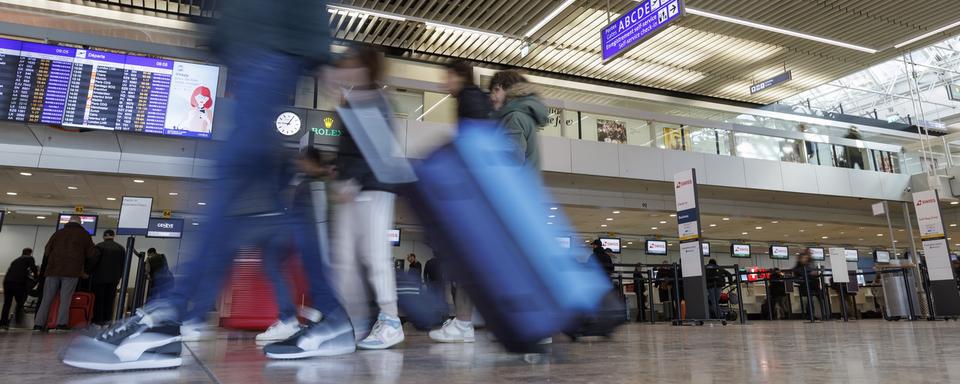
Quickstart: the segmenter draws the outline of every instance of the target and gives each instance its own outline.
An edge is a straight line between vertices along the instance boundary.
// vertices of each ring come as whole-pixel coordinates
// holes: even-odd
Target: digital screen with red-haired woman
[[[216,95],[219,79],[219,67],[90,49],[85,49],[0,38],[0,120],[5,120],[91,129],[125,131],[180,136],[207,138],[211,136]]]

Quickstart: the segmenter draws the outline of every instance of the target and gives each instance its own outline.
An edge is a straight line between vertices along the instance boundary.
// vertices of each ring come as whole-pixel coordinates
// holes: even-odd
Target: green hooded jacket
[[[516,144],[518,149],[517,158],[521,164],[539,170],[540,160],[540,154],[538,132],[540,128],[548,123],[549,119],[548,108],[542,103],[537,95],[537,89],[535,85],[528,83],[521,83],[513,86],[508,90],[505,104],[500,110],[493,112],[493,118],[497,120],[508,137]]]

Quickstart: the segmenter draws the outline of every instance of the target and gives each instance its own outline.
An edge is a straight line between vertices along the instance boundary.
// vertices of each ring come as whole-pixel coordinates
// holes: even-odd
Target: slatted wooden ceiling
[[[355,13],[339,12],[331,19],[332,27],[339,38],[405,49],[414,58],[434,58],[438,55],[459,57],[526,68],[744,101],[769,103],[900,55],[893,45],[960,19],[960,0],[687,0],[688,7],[875,49],[880,52],[871,54],[690,14],[663,32],[607,65],[600,65],[599,31],[608,21],[607,0],[578,0],[533,36],[529,54],[523,58],[521,51],[524,33],[563,1],[561,0],[343,0],[343,5],[494,32],[506,37],[487,36],[428,26],[419,22],[359,16]],[[754,96],[748,95],[749,84],[782,73],[784,65],[793,71],[795,81]],[[611,0],[610,17],[614,18],[637,5],[633,1]],[[914,45],[918,46],[945,37],[940,35]]]

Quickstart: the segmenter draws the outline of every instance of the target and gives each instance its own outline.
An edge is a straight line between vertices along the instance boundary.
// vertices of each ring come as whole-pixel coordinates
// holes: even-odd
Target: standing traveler
[[[155,248],[149,248],[146,254],[146,264],[148,273],[147,276],[148,280],[147,295],[148,300],[158,296],[172,288],[174,283],[174,279],[169,267],[167,260],[164,254],[159,254]]]
[[[611,254],[613,253],[608,249],[604,249],[600,240],[596,239],[592,244],[593,245],[591,257],[601,266],[608,276],[608,279],[615,271],[615,266]]]
[[[777,320],[789,319],[790,309],[786,288],[786,283],[784,279],[784,273],[778,268],[774,268],[771,273],[770,284],[770,291],[772,308],[767,309],[772,311],[772,317]]]
[[[79,279],[87,276],[84,270],[86,260],[92,256],[95,246],[89,233],[81,225],[81,220],[79,216],[71,216],[67,224],[51,236],[45,247],[45,256],[46,267],[44,271],[44,287],[42,300],[36,314],[34,330],[45,330],[48,315],[55,295],[59,294],[59,304],[57,316],[56,330],[69,330],[68,324],[69,306]]]
[[[16,258],[10,265],[6,272],[3,282],[4,296],[4,301],[0,318],[0,328],[5,330],[9,328],[10,322],[10,311],[13,300],[16,300],[16,306],[14,312],[15,324],[21,324],[23,320],[24,306],[25,301],[30,290],[36,285],[38,270],[35,260],[32,255],[34,251],[30,248],[24,248],[20,257]]]
[[[719,301],[724,287],[732,281],[733,275],[725,269],[720,267],[715,259],[710,259],[705,268],[705,276],[708,294],[709,307],[711,318],[716,319],[720,319]]]
[[[637,263],[633,273],[634,291],[637,297],[638,314],[636,320],[638,322],[642,322],[646,320],[647,312],[647,283],[642,280],[646,277],[643,274],[643,267],[642,263]]]
[[[823,304],[823,295],[820,280],[820,274],[813,262],[809,248],[806,248],[797,258],[797,262],[792,271],[793,278],[798,286],[801,298],[808,297],[808,290],[811,297],[807,299],[815,305],[811,305],[803,306],[802,310],[808,315],[811,308],[813,309],[813,318],[818,318],[818,310],[822,308]],[[804,272],[806,272],[806,279],[804,279]],[[817,300],[811,300],[814,296]]]
[[[422,272],[423,268],[421,263],[417,259],[416,255],[414,253],[410,253],[407,257],[408,266],[407,273],[415,277],[417,282],[422,281]]]
[[[337,179],[331,187],[336,203],[333,221],[333,251],[331,255],[331,266],[333,281],[354,325],[359,349],[386,349],[403,342],[404,336],[399,317],[396,277],[390,243],[386,235],[389,229],[393,228],[395,195],[389,185],[379,182],[348,131],[341,138],[336,161]],[[337,65],[343,70],[362,73],[350,86],[349,92],[364,91],[376,92],[376,105],[383,118],[389,121],[393,116],[389,102],[379,91],[383,73],[383,61],[379,53],[371,49],[361,48],[348,51]],[[370,296],[366,294],[368,283],[379,313],[370,327],[373,317],[369,305]]]
[[[82,335],[75,338],[62,356],[65,364],[81,368],[106,371],[167,368],[181,366],[182,339],[197,330],[224,286],[237,250],[245,246],[262,246],[287,240],[295,225],[284,210],[282,195],[288,182],[282,138],[275,130],[262,128],[273,124],[276,108],[288,103],[300,75],[329,59],[329,17],[324,0],[234,0],[220,11],[212,44],[215,52],[230,71],[233,105],[230,111],[231,130],[214,155],[215,171],[209,190],[216,194],[207,200],[207,221],[200,226],[199,240],[182,269],[185,273],[171,291],[162,293],[134,315],[96,335]],[[285,359],[352,353],[355,349],[352,325],[328,284],[324,274],[309,276],[311,303],[315,310],[306,328],[289,339],[263,347],[268,358]],[[301,249],[305,259],[321,260],[317,249]]]
[[[476,84],[473,66],[465,61],[460,60],[450,63],[447,67],[445,89],[457,99],[457,113],[458,121],[490,119],[493,112],[491,100]],[[440,342],[475,342],[475,330],[472,320],[474,307],[466,290],[454,283],[453,298],[456,313],[454,318],[448,320],[438,329],[429,332],[429,336],[432,340]],[[430,262],[436,260],[436,256],[428,262],[427,268],[430,269]],[[442,283],[433,285],[439,287],[445,287]],[[439,264],[436,269],[439,273]],[[445,295],[439,295],[445,299]]]
[[[123,276],[124,259],[126,255],[124,247],[115,242],[115,232],[109,229],[103,232],[103,241],[96,245],[92,256],[88,261],[87,269],[90,275],[91,290],[95,297],[92,321],[99,326],[112,321],[117,288]]]
[[[539,98],[537,87],[531,83],[517,71],[508,70],[495,73],[490,82],[491,98],[495,111],[492,116],[498,121],[501,127],[517,148],[516,158],[519,164],[538,170],[540,161],[538,130],[549,122],[548,109]]]

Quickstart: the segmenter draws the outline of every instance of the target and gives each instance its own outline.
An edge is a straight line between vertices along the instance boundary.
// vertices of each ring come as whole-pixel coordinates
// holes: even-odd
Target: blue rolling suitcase
[[[508,350],[522,352],[534,350],[538,341],[574,327],[582,315],[596,313],[610,284],[597,263],[579,263],[568,251],[560,247],[556,237],[569,232],[567,222],[559,214],[547,224],[549,212],[544,204],[550,200],[537,172],[514,165],[511,154],[512,144],[487,122],[470,121],[462,124],[459,137],[452,143],[439,149],[414,167],[418,181],[411,185],[411,196],[436,252],[450,260],[448,272],[469,294],[488,327]]]

